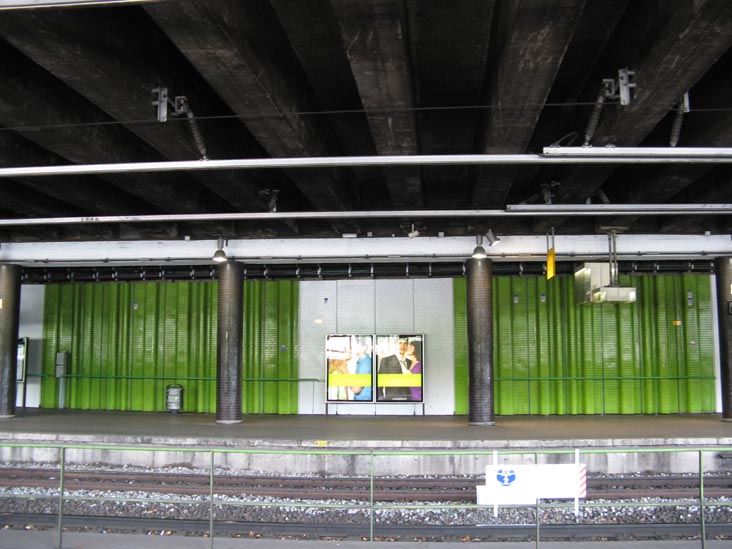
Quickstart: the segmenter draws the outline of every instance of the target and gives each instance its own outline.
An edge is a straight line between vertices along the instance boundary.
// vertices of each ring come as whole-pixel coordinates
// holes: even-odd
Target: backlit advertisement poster
[[[373,335],[331,335],[326,338],[327,386],[327,401],[332,402],[373,402]]]
[[[422,402],[423,398],[424,335],[401,335],[376,335],[375,350],[377,364],[376,387],[376,402],[382,402],[391,401]]]

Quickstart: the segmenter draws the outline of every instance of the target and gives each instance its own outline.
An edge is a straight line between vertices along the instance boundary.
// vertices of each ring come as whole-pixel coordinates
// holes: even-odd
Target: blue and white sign
[[[534,505],[538,499],[573,499],[586,496],[586,467],[581,464],[552,464],[540,465],[490,465],[486,467],[486,484],[477,486],[477,504],[482,505]]]

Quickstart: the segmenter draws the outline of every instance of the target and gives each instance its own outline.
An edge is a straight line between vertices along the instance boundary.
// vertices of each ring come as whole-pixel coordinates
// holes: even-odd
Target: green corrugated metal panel
[[[296,414],[298,402],[298,385],[296,381],[298,371],[297,354],[297,333],[298,283],[291,281],[246,281],[244,288],[244,336],[243,371],[245,380],[243,388],[244,413]]]
[[[713,325],[710,277],[705,275],[654,275],[648,276],[621,277],[620,284],[638,287],[638,302],[631,304],[575,304],[572,276],[557,277],[548,283],[541,277],[498,277],[493,279],[495,401],[497,414],[613,414],[713,412],[715,408],[714,353],[712,337]],[[455,280],[455,328],[465,325],[465,299],[464,282]],[[467,338],[456,338],[456,368],[467,369],[457,358],[467,347]]]
[[[455,351],[454,366],[454,388],[455,414],[464,415],[468,413],[468,392],[469,388],[468,365],[467,326],[466,306],[467,302],[467,293],[466,282],[463,278],[453,280],[454,331],[454,347]]]
[[[165,411],[165,391],[169,384],[183,385],[183,412],[214,412],[216,393],[217,282],[163,282],[159,283],[47,285],[44,318],[43,374],[53,376],[56,351],[70,352],[70,377],[66,382],[66,405],[71,408],[152,411]],[[245,381],[244,412],[297,413],[297,316],[298,282],[256,282],[245,283],[245,337],[244,368],[245,376],[269,381]],[[57,407],[58,383],[54,377],[45,377],[42,383],[41,406]],[[251,391],[251,384],[262,392]]]

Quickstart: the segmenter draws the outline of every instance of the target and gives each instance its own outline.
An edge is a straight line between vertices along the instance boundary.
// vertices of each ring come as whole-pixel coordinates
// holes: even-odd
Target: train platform
[[[144,466],[161,463],[159,456],[145,462],[139,451],[134,455],[122,449],[143,448],[177,449],[201,452],[211,450],[229,453],[224,466],[279,472],[285,467],[304,473],[323,473],[323,459],[318,453],[332,452],[327,472],[335,474],[358,473],[357,466],[369,472],[368,454],[390,452],[423,453],[413,459],[383,459],[379,465],[381,475],[437,474],[481,474],[489,458],[486,452],[517,453],[543,452],[547,454],[579,449],[590,472],[619,474],[647,471],[678,473],[698,471],[699,458],[693,452],[706,448],[710,449],[704,460],[705,471],[732,470],[732,423],[723,421],[719,414],[651,416],[522,416],[500,417],[493,426],[469,426],[465,416],[288,416],[246,415],[240,424],[219,425],[212,414],[187,414],[31,409],[19,409],[15,418],[0,420],[0,459],[36,459],[33,452],[16,451],[9,445],[102,446],[106,448],[94,455],[91,450],[77,460],[107,461],[115,456],[119,465],[132,463]],[[248,454],[237,463],[231,455],[238,451]],[[202,468],[211,462],[207,456],[197,456]],[[360,462],[348,453],[366,456]],[[449,459],[428,452],[454,455]],[[109,448],[120,448],[120,452],[109,452]],[[171,460],[181,461],[180,455]]]
[[[304,415],[295,416],[245,415],[241,424],[219,425],[212,414],[188,414],[35,409],[18,409],[14,418],[0,420],[0,443],[44,442],[66,444],[130,445],[135,444],[210,447],[306,447],[359,448],[486,448],[499,449],[631,447],[696,446],[732,446],[732,422],[722,421],[720,414],[645,416],[517,416],[499,417],[493,426],[469,426],[465,416],[326,416]]]

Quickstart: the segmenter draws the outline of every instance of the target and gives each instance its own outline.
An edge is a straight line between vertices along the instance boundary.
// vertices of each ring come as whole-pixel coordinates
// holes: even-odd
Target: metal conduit
[[[414,219],[449,218],[518,217],[549,217],[558,215],[581,216],[696,215],[732,214],[732,204],[654,204],[608,205],[603,204],[585,205],[508,205],[505,210],[392,210],[366,211],[260,212],[144,215],[70,217],[7,219],[0,219],[0,226],[66,225],[74,224],[133,223],[217,221],[252,221],[353,219],[354,215],[361,219],[409,218]]]
[[[21,270],[19,266],[8,264],[0,264],[0,418],[11,418],[15,416],[16,389],[16,378],[18,343],[20,302],[20,276]]]
[[[545,154],[475,154],[453,155],[404,155],[321,157],[308,157],[172,161],[25,167],[0,168],[0,177],[19,177],[65,175],[128,173],[244,169],[307,168],[374,166],[483,165],[534,165],[557,164],[609,164],[732,163],[732,148],[657,148],[625,150],[621,148],[602,148],[552,147],[545,149]]]
[[[241,382],[243,309],[243,291],[242,264],[234,261],[227,261],[219,265],[218,315],[217,378],[216,422],[222,424],[233,424],[242,422],[242,386]]]

